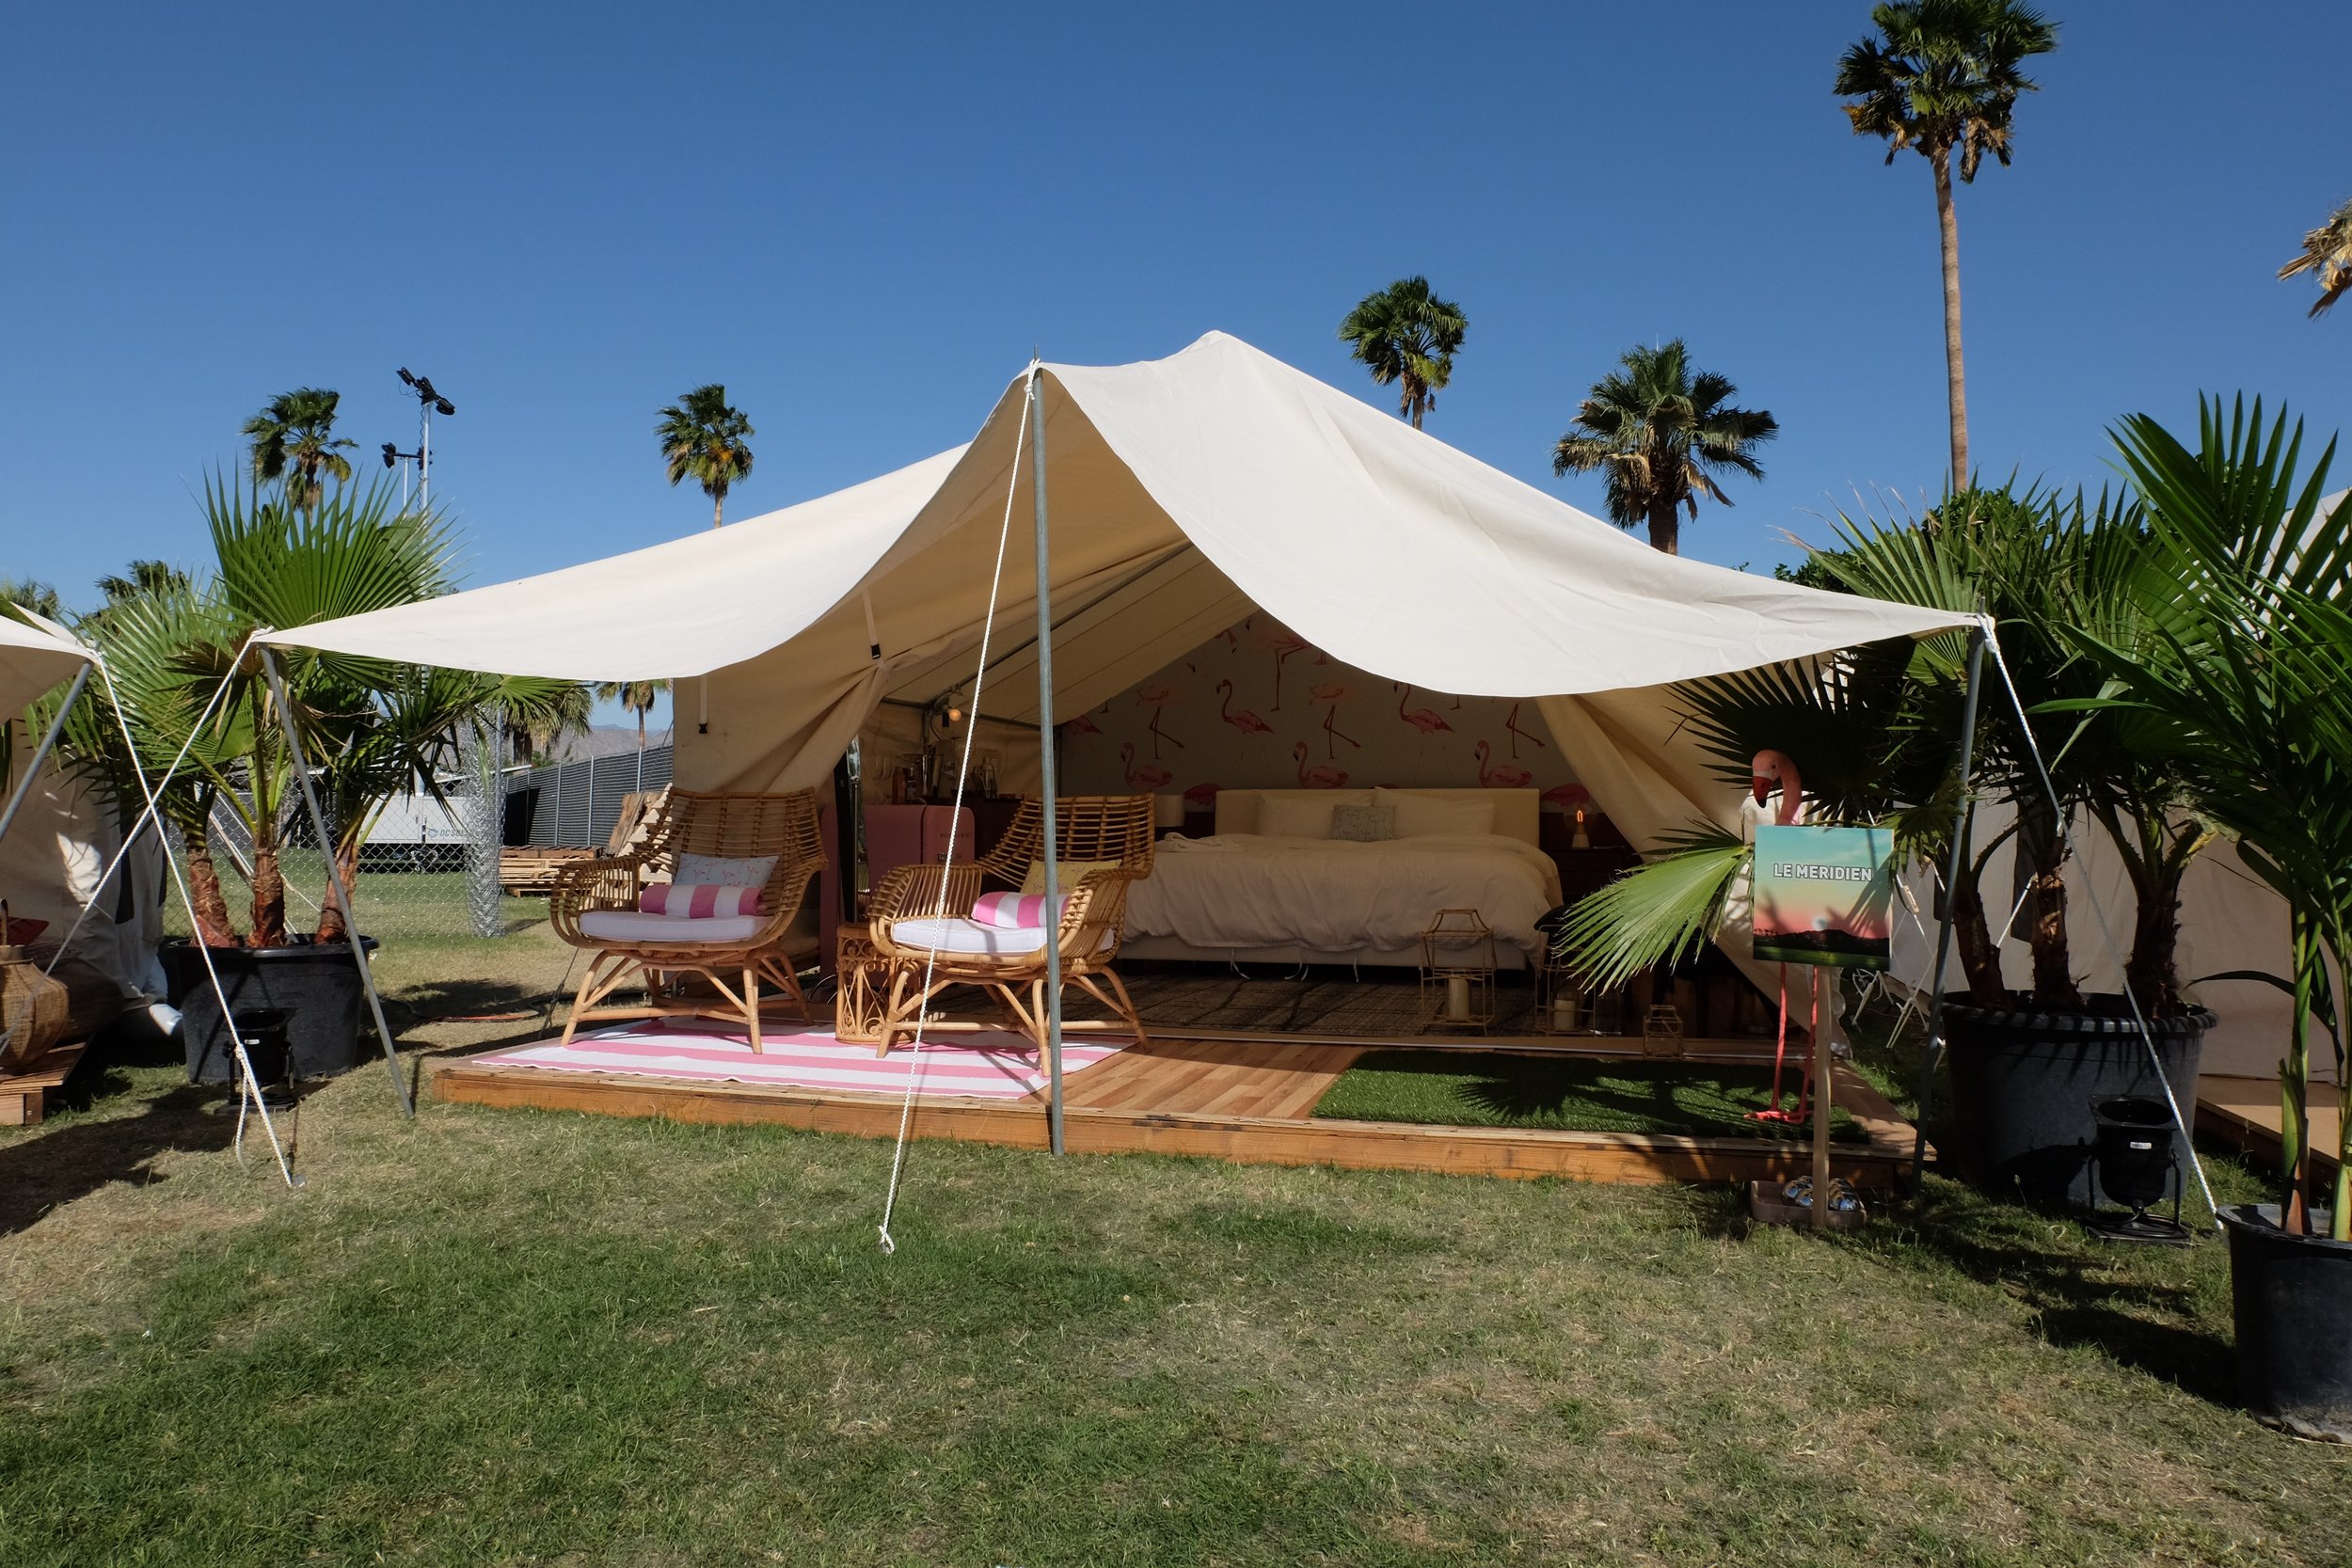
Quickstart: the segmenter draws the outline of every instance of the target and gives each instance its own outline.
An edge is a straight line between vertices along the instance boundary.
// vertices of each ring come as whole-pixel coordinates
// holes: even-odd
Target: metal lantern
[[[1493,933],[1475,909],[1442,909],[1422,935],[1421,1015],[1424,1028],[1485,1032],[1497,1015],[1496,999],[1497,951]]]

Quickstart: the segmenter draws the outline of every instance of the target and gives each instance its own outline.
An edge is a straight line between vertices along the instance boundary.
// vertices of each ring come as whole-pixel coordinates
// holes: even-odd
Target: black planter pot
[[[360,1063],[365,992],[347,944],[319,945],[304,940],[278,948],[211,948],[211,956],[232,1012],[262,1008],[284,1012],[292,1076],[296,1079],[330,1078]],[[236,1076],[231,1033],[206,974],[203,958],[189,942],[165,942],[159,953],[169,983],[169,1001],[182,1011],[180,1031],[190,1082],[232,1083]],[[379,945],[373,938],[364,938],[370,954]]]
[[[2352,1243],[2280,1230],[2278,1206],[2225,1207],[2219,1216],[2228,1233],[2241,1397],[2256,1418],[2301,1436],[2352,1443]],[[2315,1212],[2312,1223],[2324,1230],[2327,1215]]]
[[[2160,1081],[2139,1031],[2121,995],[2088,998],[2095,1011],[2077,1014],[1983,1008],[1947,998],[1943,1014],[1952,1085],[1952,1124],[1937,1131],[1938,1147],[1973,1186],[2038,1206],[2092,1208],[2099,1202],[2090,1162],[2098,1129],[2093,1103],[2127,1095],[2163,1101],[2167,1082],[2185,1115],[2193,1107],[2202,1040],[2216,1015],[2202,1009],[2149,1022],[2163,1073]],[[2176,1131],[2174,1154],[2185,1171],[2191,1151]]]

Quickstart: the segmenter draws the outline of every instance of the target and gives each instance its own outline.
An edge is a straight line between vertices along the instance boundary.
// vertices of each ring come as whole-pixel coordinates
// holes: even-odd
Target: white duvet
[[[1231,834],[1197,839],[1162,839],[1152,874],[1130,889],[1126,916],[1128,936],[1162,936],[1210,948],[1295,945],[1333,952],[1366,947],[1394,950],[1412,947],[1441,908],[1476,909],[1500,940],[1533,955],[1543,942],[1534,922],[1561,901],[1556,865],[1532,844],[1500,835],[1429,835],[1371,843]]]

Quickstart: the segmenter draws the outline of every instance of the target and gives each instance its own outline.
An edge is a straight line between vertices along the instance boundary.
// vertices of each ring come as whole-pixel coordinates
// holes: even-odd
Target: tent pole
[[[53,750],[74,705],[85,690],[91,673],[91,665],[86,661],[79,669],[56,716],[11,792],[5,808],[0,810],[0,839],[4,839],[24,803],[43,764]]]
[[[1943,1050],[1942,1027],[1946,974],[1954,927],[1956,895],[1962,875],[1966,838],[1963,827],[1970,817],[1969,788],[1986,632],[1981,619],[1971,630],[1967,647],[1965,687],[1956,765],[1957,782],[1956,811],[1945,880],[1943,915],[1939,923],[1917,1097],[1918,1103],[1910,1186],[1915,1195],[1923,1183],[1925,1148],[1935,1070]]]
[[[256,643],[287,739],[293,768],[326,860],[329,894],[342,913],[346,936],[360,977],[404,1117],[414,1117],[414,1111],[394,1043],[372,974],[350,895],[344,884],[306,759],[278,659],[268,646]]]
[[[1051,593],[1044,420],[1041,400],[1041,366],[1032,364],[1029,382],[1038,617],[1037,653],[1042,808],[1042,891],[1047,911],[1057,910],[1059,895],[1057,858],[1057,775],[1054,731]],[[1047,944],[1048,969],[1044,1047],[1049,1082],[1049,1142],[1053,1155],[1064,1154],[1063,1086],[1061,1054],[1063,1022],[1061,962],[1057,936]]]

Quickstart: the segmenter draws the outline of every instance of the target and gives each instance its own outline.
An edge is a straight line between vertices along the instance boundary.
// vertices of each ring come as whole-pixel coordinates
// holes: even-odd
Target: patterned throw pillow
[[[677,857],[672,879],[675,883],[709,885],[740,888],[756,888],[764,886],[774,867],[778,857],[723,857],[681,852]]]
[[[675,882],[650,885],[641,890],[640,911],[675,919],[701,919],[761,914],[765,890],[757,886],[725,886],[710,883]]]
[[[1336,806],[1331,814],[1331,839],[1358,842],[1379,842],[1396,838],[1396,810],[1391,806],[1375,804],[1356,805]]]

